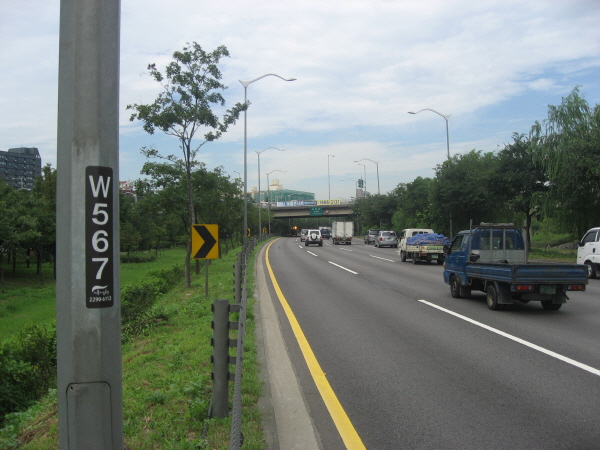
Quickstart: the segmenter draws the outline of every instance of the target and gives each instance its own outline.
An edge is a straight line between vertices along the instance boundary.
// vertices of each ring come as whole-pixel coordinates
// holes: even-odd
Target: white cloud
[[[508,142],[513,131],[523,132],[536,120],[543,120],[547,104],[556,104],[576,85],[581,83],[591,104],[600,100],[600,31],[600,9],[595,1],[494,1],[442,0],[422,2],[406,1],[311,1],[282,2],[277,0],[201,2],[193,0],[150,1],[130,0],[122,3],[120,115],[122,175],[134,179],[143,163],[136,150],[155,142],[168,152],[178,153],[177,143],[164,137],[144,135],[138,122],[130,123],[126,104],[152,102],[160,88],[146,73],[148,62],[163,67],[186,42],[197,41],[208,51],[225,44],[232,54],[221,65],[228,105],[243,100],[244,90],[238,80],[250,80],[268,72],[298,79],[287,83],[270,76],[248,86],[248,97],[252,104],[248,112],[249,151],[285,144],[291,150],[267,159],[291,167],[285,175],[292,189],[315,191],[320,198],[327,193],[326,154],[336,154],[335,165],[341,177],[359,176],[361,167],[352,161],[362,155],[381,162],[382,193],[389,191],[412,174],[433,175],[431,162],[445,159],[445,125],[441,118],[427,112],[412,117],[405,112],[429,107],[453,116],[450,120],[451,151],[467,151],[478,145],[485,150],[494,150],[499,142]],[[59,16],[59,0],[31,0],[27,2],[0,2],[0,14],[3,70],[0,74],[0,148],[28,145],[39,147],[45,162],[56,162],[56,128]],[[220,141],[203,147],[201,157],[210,166],[223,165],[228,172],[241,171],[242,122],[238,122]],[[368,180],[375,176],[367,169]]]

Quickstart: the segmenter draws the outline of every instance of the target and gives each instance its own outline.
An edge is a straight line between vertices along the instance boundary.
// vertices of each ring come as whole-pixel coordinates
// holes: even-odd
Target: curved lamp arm
[[[250,84],[263,78],[269,76],[274,76],[279,78],[285,81],[294,81],[297,79],[295,78],[291,78],[287,79],[279,75],[271,73],[267,74],[265,74],[255,79],[249,81],[245,81],[239,80],[239,81],[245,88]]]

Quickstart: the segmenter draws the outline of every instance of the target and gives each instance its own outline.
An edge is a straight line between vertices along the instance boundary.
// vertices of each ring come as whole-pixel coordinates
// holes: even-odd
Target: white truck
[[[590,229],[578,243],[577,256],[577,264],[586,264],[587,270],[588,278],[592,279],[600,275],[600,227],[596,227],[591,229]]]
[[[437,234],[431,229],[419,228],[403,229],[400,238],[398,253],[402,262],[406,262],[407,259],[411,259],[413,264],[417,264],[420,262],[425,262],[429,263],[435,261],[439,264],[443,264],[444,258],[443,246],[451,243],[445,236]]]
[[[342,243],[346,244],[351,245],[354,232],[354,225],[352,221],[346,222],[332,222],[332,231],[331,235],[334,245],[338,245]]]

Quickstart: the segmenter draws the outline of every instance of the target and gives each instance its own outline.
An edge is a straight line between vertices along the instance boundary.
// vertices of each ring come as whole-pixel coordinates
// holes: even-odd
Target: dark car
[[[376,239],[380,230],[376,229],[372,229],[374,230],[368,230],[365,232],[364,239],[365,244],[371,244],[375,243],[375,239]]]
[[[325,239],[330,239],[331,235],[331,233],[329,229],[325,228],[321,228],[320,230],[322,238]]]

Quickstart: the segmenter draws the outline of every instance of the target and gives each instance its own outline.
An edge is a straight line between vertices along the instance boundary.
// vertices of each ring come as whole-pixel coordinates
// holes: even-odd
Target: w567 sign
[[[111,167],[90,166],[86,168],[86,275],[86,307],[93,308],[112,307],[114,302],[114,276],[113,272],[114,242],[113,211],[113,190],[110,183],[114,183],[113,176],[113,171]]]

